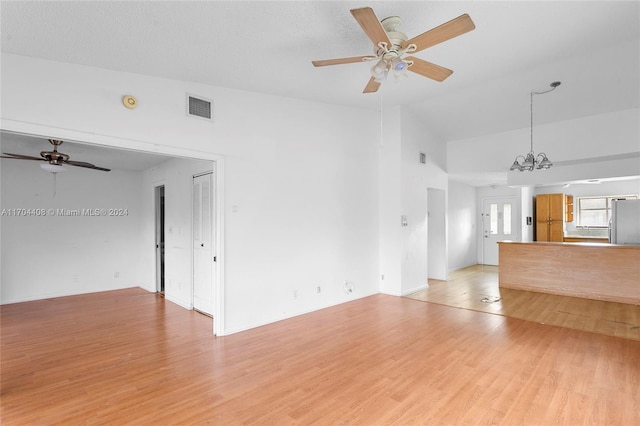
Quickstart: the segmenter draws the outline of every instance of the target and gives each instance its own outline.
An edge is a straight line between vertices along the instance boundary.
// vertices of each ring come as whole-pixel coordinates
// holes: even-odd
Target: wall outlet
[[[317,286],[317,293],[320,294],[321,292],[321,286]]]
[[[345,283],[344,287],[345,293],[349,294],[353,292],[353,284],[349,282],[345,282]]]
[[[117,270],[114,274],[114,278],[118,279],[119,277],[119,273]]]
[[[297,299],[298,297],[298,292],[297,290],[293,290],[293,299]]]

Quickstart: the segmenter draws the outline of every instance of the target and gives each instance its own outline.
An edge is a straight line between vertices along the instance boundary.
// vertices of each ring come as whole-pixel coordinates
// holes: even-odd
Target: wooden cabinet
[[[572,195],[565,195],[565,222],[572,222],[574,218],[574,214],[573,197]]]
[[[563,242],[564,238],[565,199],[564,194],[541,194],[536,196],[536,241],[540,241]]]

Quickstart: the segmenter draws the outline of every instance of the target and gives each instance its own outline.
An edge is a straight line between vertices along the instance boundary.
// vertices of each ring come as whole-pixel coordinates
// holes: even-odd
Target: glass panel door
[[[517,230],[514,230],[513,224],[517,223],[515,217],[514,198],[506,198],[504,199],[491,199],[483,201],[483,244],[482,263],[489,265],[498,265],[498,242],[506,240],[517,240]]]

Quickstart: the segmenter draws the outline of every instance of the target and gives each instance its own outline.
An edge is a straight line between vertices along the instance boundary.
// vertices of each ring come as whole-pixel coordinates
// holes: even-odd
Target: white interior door
[[[214,277],[213,270],[215,263],[213,226],[213,172],[193,177],[193,308],[201,312],[213,316],[214,306]]]
[[[498,242],[508,240],[518,240],[517,231],[515,225],[517,223],[516,218],[515,198],[506,198],[504,199],[487,199],[483,200],[483,211],[482,215],[483,221],[483,264],[490,265],[499,265],[498,252]]]

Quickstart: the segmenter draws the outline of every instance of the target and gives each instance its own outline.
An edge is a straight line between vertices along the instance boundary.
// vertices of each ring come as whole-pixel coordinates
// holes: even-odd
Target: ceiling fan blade
[[[353,9],[352,8],[351,13],[364,31],[377,48],[379,42],[386,42],[389,47],[391,46],[391,42],[381,23],[376,16],[373,10],[369,7],[363,7],[365,8]]]
[[[66,164],[74,166],[86,168],[103,171],[110,171],[111,169],[100,167],[87,162],[75,161],[67,161],[62,164]]]
[[[411,44],[415,44],[418,48],[412,52],[417,52],[453,38],[475,29],[475,25],[467,13],[456,18],[404,42],[401,47],[405,48]]]
[[[413,61],[413,64],[407,68],[408,70],[418,74],[432,79],[440,82],[444,80],[451,75],[454,71],[440,66],[415,57],[406,57],[405,59],[409,61]]]
[[[351,63],[362,62],[370,60],[377,59],[377,57],[369,55],[364,56],[350,57],[324,60],[320,60],[312,61],[312,64],[317,67],[323,66],[343,64]]]
[[[372,76],[362,92],[364,93],[371,93],[376,92],[379,88],[381,84],[382,83],[377,82]]]
[[[31,160],[46,161],[44,158],[17,154],[5,153],[1,157],[3,158]]]

